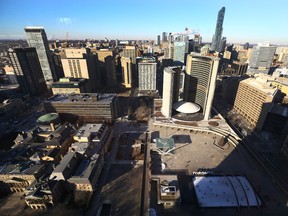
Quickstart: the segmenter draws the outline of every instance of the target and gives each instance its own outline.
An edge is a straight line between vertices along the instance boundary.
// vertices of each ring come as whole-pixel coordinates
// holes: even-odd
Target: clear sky
[[[64,39],[68,31],[70,39],[102,39],[106,38],[111,39],[156,39],[157,35],[162,35],[162,32],[182,32],[187,27],[196,31],[202,35],[204,42],[210,42],[215,30],[217,15],[222,6],[226,7],[223,29],[223,36],[227,37],[227,43],[242,43],[246,42],[255,43],[265,41],[269,41],[273,44],[288,44],[288,29],[287,25],[288,15],[288,0],[267,1],[263,0],[144,0],[142,1],[136,0],[23,0],[0,0],[0,39],[25,39],[24,26],[43,26],[49,39]]]

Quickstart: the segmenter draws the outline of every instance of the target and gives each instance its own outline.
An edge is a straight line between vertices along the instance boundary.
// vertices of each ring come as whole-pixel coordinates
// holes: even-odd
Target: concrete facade
[[[177,102],[179,98],[180,80],[181,67],[168,67],[164,68],[164,76],[163,95],[163,102],[161,110],[162,114],[166,117],[171,117],[172,115],[172,108],[173,104]]]
[[[75,116],[84,120],[84,121],[88,120],[90,122],[107,121],[109,122],[115,120],[118,116],[119,105],[118,99],[115,94],[75,94],[71,95],[56,95],[50,98],[44,102],[44,107],[47,112],[56,112],[61,114],[71,116],[69,115]]]
[[[131,88],[132,86],[132,63],[131,58],[125,57],[121,57],[122,76],[122,84],[127,88]]]
[[[99,84],[100,77],[98,73],[97,72],[97,57],[91,53],[89,49],[85,49],[83,48],[79,49],[73,48],[69,48],[65,49],[65,54],[61,59],[62,64],[65,77],[83,78],[88,79],[89,79],[89,88],[94,92],[96,91],[95,90]]]
[[[257,79],[250,78],[240,81],[239,86],[236,97],[234,107],[235,111],[241,115],[247,122],[249,122],[252,128],[256,128],[260,130],[262,129],[264,123],[278,89],[270,86],[270,83],[267,83],[267,80],[259,78]]]
[[[52,83],[52,89],[53,95],[60,94],[64,94],[81,93],[86,93],[90,92],[90,90],[87,84],[88,79],[74,78],[69,77],[67,78],[62,78],[57,82]]]
[[[209,119],[212,106],[213,99],[216,86],[216,82],[217,74],[219,63],[219,58],[214,57],[202,56],[196,53],[192,53],[187,56],[186,70],[185,81],[184,100],[191,102],[196,103],[202,107],[204,119],[207,120]]]
[[[35,48],[17,48],[13,50],[9,50],[8,54],[10,58],[17,79],[21,89],[24,93],[28,93],[32,95],[39,95],[43,94],[47,92],[47,88],[44,77],[42,71],[40,62]]]
[[[139,79],[138,77],[139,83],[139,90],[156,90],[156,86],[157,70],[157,62],[153,59],[141,59],[139,63],[138,64],[138,73]]]

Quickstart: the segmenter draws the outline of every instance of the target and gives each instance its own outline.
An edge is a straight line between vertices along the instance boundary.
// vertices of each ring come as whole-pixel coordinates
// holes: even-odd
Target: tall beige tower
[[[122,84],[127,88],[131,88],[132,86],[132,63],[131,58],[127,57],[121,57],[122,76]]]
[[[96,56],[95,56],[91,54],[89,49],[81,48],[82,49],[76,48],[68,48],[66,49],[65,50],[65,54],[61,59],[62,64],[65,77],[84,78],[89,79],[89,86],[93,93],[97,88],[97,82],[98,84],[100,78],[97,74],[96,67]]]
[[[136,47],[134,46],[126,46],[123,50],[122,56],[125,57],[130,57],[133,65],[134,64],[136,63]]]
[[[235,111],[243,117],[249,123],[252,128],[256,128],[261,130],[263,126],[268,113],[271,107],[273,101],[278,90],[278,89],[272,86],[270,82],[267,81],[267,79],[260,77],[250,78],[240,81],[235,101],[234,106]]]
[[[102,79],[103,84],[105,84],[111,86],[116,85],[117,83],[116,65],[112,50],[104,49],[100,49],[102,50],[97,50],[96,52],[98,56],[98,65]]]
[[[181,67],[165,67],[164,70],[163,90],[163,96],[161,112],[166,117],[171,117],[172,115],[172,107],[174,103],[178,102],[179,96],[180,83],[181,71]]]
[[[202,107],[203,114],[204,120],[208,120],[210,117],[210,113],[212,108],[212,104],[215,90],[216,84],[217,73],[219,64],[219,58],[215,57],[203,56],[197,53],[192,53],[187,56],[186,70],[184,96],[184,100],[191,102],[196,103]]]

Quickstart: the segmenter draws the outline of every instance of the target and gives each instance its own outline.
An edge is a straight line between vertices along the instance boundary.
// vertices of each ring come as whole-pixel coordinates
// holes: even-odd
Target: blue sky
[[[288,15],[287,11],[288,5],[288,0],[278,0],[274,2],[261,0],[147,0],[141,1],[135,0],[67,0],[0,0],[0,39],[25,39],[24,26],[43,26],[49,38],[60,39],[64,39],[67,31],[70,39],[103,39],[106,37],[110,39],[156,39],[157,35],[163,32],[182,32],[185,27],[193,29],[201,34],[204,42],[210,42],[214,33],[218,12],[222,6],[226,6],[223,35],[227,37],[228,43],[242,43],[246,42],[255,43],[265,41],[269,41],[273,44],[288,44],[288,30],[287,25]]]

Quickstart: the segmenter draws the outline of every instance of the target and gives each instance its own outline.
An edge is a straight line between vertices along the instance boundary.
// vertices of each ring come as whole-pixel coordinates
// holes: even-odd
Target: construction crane
[[[187,35],[198,34],[198,32],[197,31],[192,29],[187,29],[189,28],[185,27],[185,31],[183,32],[175,32],[171,34],[174,35]]]

